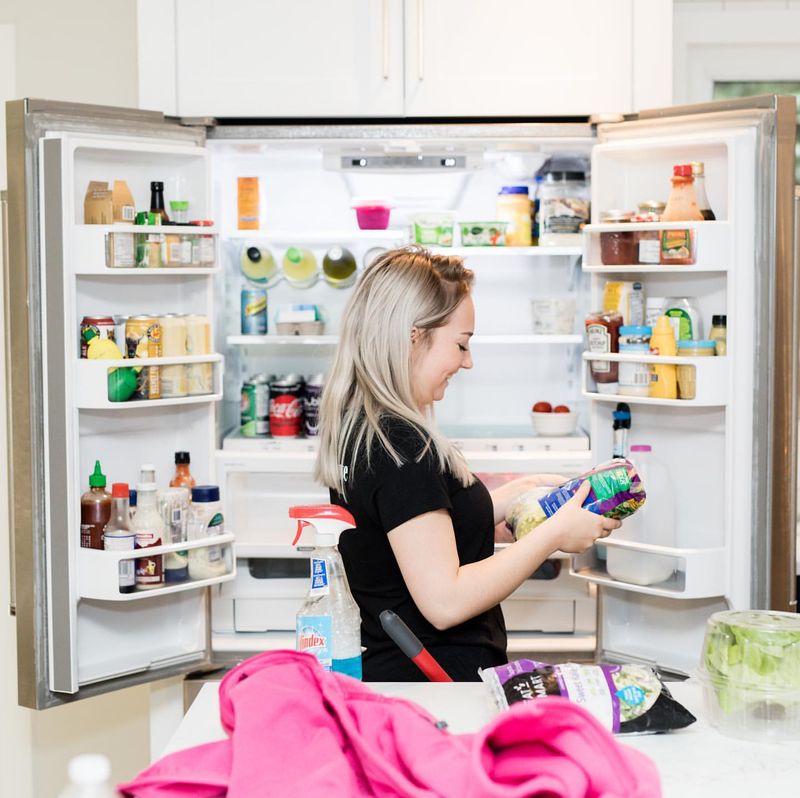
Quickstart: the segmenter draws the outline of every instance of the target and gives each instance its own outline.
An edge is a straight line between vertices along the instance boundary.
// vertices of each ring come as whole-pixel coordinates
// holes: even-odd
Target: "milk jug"
[[[623,521],[622,527],[612,533],[610,540],[629,541],[659,546],[672,547],[676,546],[675,527],[675,499],[668,470],[664,464],[653,456],[651,445],[632,445],[630,449],[630,459],[636,467],[647,490],[647,501],[636,513]],[[608,546],[606,550],[607,570],[610,576],[621,581],[642,585],[655,584],[669,579],[678,564],[674,557],[655,555],[627,549]]]

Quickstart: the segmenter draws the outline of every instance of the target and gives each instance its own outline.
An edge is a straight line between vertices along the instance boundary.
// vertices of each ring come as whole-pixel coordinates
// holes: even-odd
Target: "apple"
[[[532,410],[533,412],[542,413],[548,413],[552,412],[552,405],[548,402],[538,402],[533,405]]]
[[[570,413],[571,411],[569,407],[565,405],[559,405],[555,407],[553,412],[558,413]]]

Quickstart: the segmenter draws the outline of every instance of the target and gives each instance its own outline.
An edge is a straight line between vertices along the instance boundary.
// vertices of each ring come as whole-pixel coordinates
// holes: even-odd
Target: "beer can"
[[[249,288],[242,288],[241,293],[241,331],[243,335],[265,335],[267,331],[267,294],[265,289]]]
[[[241,434],[246,437],[265,437],[270,433],[269,421],[269,409],[270,401],[269,384],[270,378],[265,375],[255,375],[244,382],[242,389],[241,410]]]
[[[272,381],[269,386],[270,395],[269,414],[269,423],[270,431],[273,437],[298,437],[302,431],[303,415],[303,381],[301,377],[292,374]]]
[[[126,357],[131,358],[156,358],[162,356],[161,341],[161,327],[157,317],[145,315],[129,317],[126,323]],[[159,366],[145,366],[139,371],[137,389],[134,395],[134,399],[157,399],[161,398]]]
[[[198,355],[211,353],[211,332],[208,317],[204,315],[191,314],[184,317],[186,324],[186,355]],[[193,363],[187,365],[187,385],[188,395],[203,395],[213,393],[213,363]]]
[[[303,426],[304,432],[307,437],[315,437],[319,435],[319,410],[324,380],[324,375],[320,373],[309,378],[305,385],[304,402]]]
[[[84,338],[84,333],[90,329],[101,339],[117,340],[114,319],[110,316],[84,316],[81,321],[80,328],[80,357],[84,359],[88,357],[88,344]]]
[[[170,314],[159,317],[162,339],[162,356],[167,357],[181,357],[186,355],[186,344],[187,332],[186,317],[178,314]],[[160,366],[161,398],[174,398],[183,397],[188,394],[188,367],[186,363]]]

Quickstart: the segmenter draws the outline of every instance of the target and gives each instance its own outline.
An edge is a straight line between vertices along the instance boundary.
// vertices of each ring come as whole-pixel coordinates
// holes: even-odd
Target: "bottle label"
[[[119,560],[119,588],[125,588],[130,587],[135,585],[135,574],[134,559]]]
[[[610,352],[611,346],[611,340],[608,328],[602,324],[589,324],[587,327],[587,343],[588,351],[594,353],[606,353]],[[601,374],[608,373],[612,367],[609,361],[592,361],[592,372],[595,374]]]
[[[638,259],[640,264],[658,264],[660,261],[660,243],[658,238],[654,239],[644,239],[639,241],[639,254]]]
[[[325,670],[332,670],[332,616],[326,615],[317,616],[303,615],[298,615],[296,623],[296,650],[314,655]]]
[[[330,588],[326,560],[312,557],[310,561],[311,565],[311,583],[310,596],[317,596],[328,595],[330,592]]]
[[[662,261],[668,262],[672,260],[677,260],[684,261],[690,258],[692,254],[692,231],[689,229],[672,229],[662,231],[661,236],[661,255]]]

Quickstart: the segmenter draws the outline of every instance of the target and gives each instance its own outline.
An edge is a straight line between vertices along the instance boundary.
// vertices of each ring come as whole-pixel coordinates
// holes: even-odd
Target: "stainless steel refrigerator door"
[[[62,244],[59,221],[61,189],[57,184],[59,149],[49,140],[55,133],[168,141],[202,148],[205,140],[205,127],[185,127],[157,112],[30,100],[7,103],[9,203],[6,336],[10,352],[7,368],[8,388],[11,503],[17,628],[18,691],[20,704],[36,709],[189,670],[183,663],[80,686],[77,682],[75,660],[75,575],[68,565],[63,534],[68,496],[74,491],[66,478],[69,447],[65,425],[68,397],[64,395],[65,373],[73,365],[59,356],[59,335],[63,352],[63,277],[59,260]],[[46,202],[51,223],[44,226],[39,212]],[[47,247],[48,264],[42,264],[42,250]],[[209,596],[204,597],[207,627]]]

